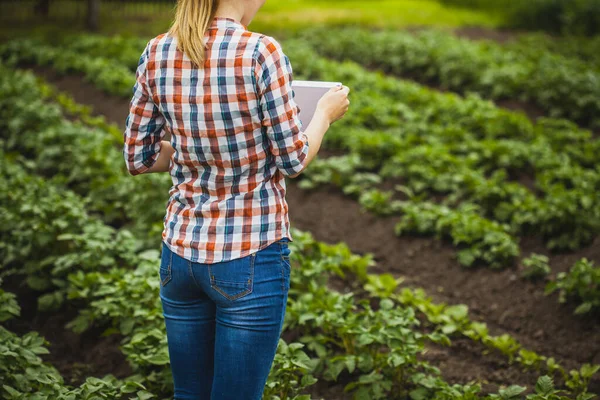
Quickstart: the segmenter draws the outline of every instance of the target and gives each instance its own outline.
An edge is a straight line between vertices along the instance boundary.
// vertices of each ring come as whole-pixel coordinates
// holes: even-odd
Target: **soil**
[[[36,331],[49,342],[48,349],[51,353],[40,355],[42,359],[57,368],[68,385],[79,386],[84,382],[86,378],[91,376],[101,378],[109,374],[119,378],[124,378],[134,374],[119,347],[120,343],[123,338],[119,335],[101,336],[105,328],[101,327],[93,328],[81,334],[76,334],[65,326],[78,315],[78,310],[73,303],[67,302],[61,309],[54,312],[43,312],[38,310],[37,299],[41,294],[27,287],[21,276],[12,275],[6,278],[3,284],[3,288],[17,296],[17,301],[22,310],[20,316],[2,323],[7,329],[19,335],[23,335],[31,331]]]
[[[83,75],[61,75],[46,67],[36,67],[26,68],[31,69],[35,74],[43,78],[54,85],[61,90],[68,93],[80,104],[93,106],[93,111],[94,115],[103,115],[110,121],[115,123],[124,128],[126,119],[129,111],[129,100],[119,97],[107,94],[101,90],[84,80]]]
[[[526,348],[548,357],[553,357],[567,369],[578,368],[584,363],[600,363],[600,321],[596,318],[573,315],[574,306],[559,304],[556,295],[544,296],[544,283],[527,281],[519,277],[521,266],[518,264],[500,271],[482,267],[466,269],[455,260],[455,251],[450,243],[425,237],[395,237],[393,228],[398,218],[382,218],[362,211],[356,201],[342,194],[338,188],[324,186],[309,192],[299,189],[293,180],[288,180],[287,198],[292,226],[312,233],[316,239],[328,243],[344,242],[356,253],[372,253],[377,264],[371,271],[378,274],[386,272],[405,277],[404,286],[423,287],[435,301],[468,305],[472,319],[487,323],[491,334],[509,333]],[[442,374],[451,382],[466,382],[474,378],[487,380],[492,385],[485,390],[493,390],[500,383],[517,383],[531,388],[535,382],[535,376],[521,371],[518,365],[508,365],[504,358],[493,354],[482,357],[483,346],[469,339],[454,339],[452,348],[433,347],[428,356],[442,370]],[[71,93],[78,103],[92,105],[95,113],[104,115],[110,121],[123,125],[129,104],[127,100],[103,94],[99,90],[75,76],[57,78],[51,73],[37,69],[38,73],[62,90]],[[94,346],[104,346],[111,355],[116,343],[95,337],[95,343],[86,343],[87,338],[71,336],[60,329],[53,346],[64,349],[74,345],[73,350],[62,350],[53,362],[66,376],[70,373],[67,363],[91,361],[96,372],[105,370],[118,371],[126,362],[115,357],[113,369],[108,368],[106,354],[93,359]],[[549,255],[553,273],[568,270],[579,258],[586,257],[600,265],[600,237],[587,247],[571,253],[551,254],[537,237],[522,238],[520,245],[523,257],[529,256],[532,252]],[[600,393],[600,377],[596,376],[590,385],[590,391]],[[329,384],[319,383],[325,385],[319,393],[329,399],[344,399],[349,397],[336,397],[325,391]],[[43,325],[31,327],[44,332],[50,330]],[[342,393],[342,387],[331,386],[336,393]],[[68,318],[52,316],[62,322]]]
[[[507,109],[511,111],[522,111],[527,115],[529,119],[535,122],[538,118],[546,116],[545,112],[539,107],[535,104],[516,100],[508,100],[504,99],[495,101],[495,104],[499,107]]]
[[[502,44],[514,40],[519,36],[520,32],[513,30],[494,29],[475,26],[464,26],[454,30],[454,34],[460,37],[463,37],[470,40],[491,40]]]

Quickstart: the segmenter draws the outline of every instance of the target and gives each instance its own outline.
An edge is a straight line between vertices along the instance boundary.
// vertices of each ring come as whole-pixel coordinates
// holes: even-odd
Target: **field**
[[[318,157],[298,179],[288,181],[287,199],[295,238],[292,249],[292,281],[282,338],[265,392],[264,399],[529,399],[593,399],[600,391],[600,50],[600,37],[559,36],[498,28],[506,18],[494,8],[458,6],[432,0],[330,1],[295,0],[280,5],[271,1],[249,29],[276,34],[293,64],[295,79],[334,80],[350,85],[352,106],[346,118],[333,125]],[[17,23],[1,31],[0,54],[0,397],[10,399],[172,398],[172,382],[158,290],[160,232],[171,180],[167,174],[127,175],[122,157],[122,134],[140,53],[150,37],[169,25],[164,11],[160,15],[103,24],[101,34],[82,33],[75,24],[66,29],[58,16],[31,29]]]

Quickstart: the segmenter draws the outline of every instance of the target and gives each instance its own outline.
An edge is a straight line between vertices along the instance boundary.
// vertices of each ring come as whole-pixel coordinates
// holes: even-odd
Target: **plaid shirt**
[[[292,68],[279,43],[271,37],[248,31],[245,26],[230,18],[216,17],[205,36],[207,43],[207,58],[202,68],[194,67],[187,56],[176,48],[176,39],[164,33],[151,40],[140,58],[129,115],[126,122],[123,153],[129,173],[135,175],[144,173],[156,162],[161,148],[161,140],[169,133],[174,151],[169,168],[173,183],[164,220],[163,240],[173,252],[193,262],[214,263],[244,257],[255,252],[284,237],[292,240],[285,196],[286,191],[285,176],[293,175],[303,170],[308,151],[307,137],[303,131],[291,86]]]

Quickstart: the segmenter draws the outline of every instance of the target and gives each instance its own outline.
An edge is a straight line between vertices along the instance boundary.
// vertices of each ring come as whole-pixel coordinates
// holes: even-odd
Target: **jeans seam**
[[[287,305],[286,298],[285,277],[285,266],[282,264],[285,262],[283,259],[281,260],[282,266],[281,270],[282,276],[282,290],[281,294],[282,298],[282,310],[280,319],[279,332],[279,333],[280,338],[283,330],[284,319],[284,315],[286,311]],[[276,344],[275,352],[276,352],[278,344],[277,346]]]
[[[285,270],[284,272],[285,266],[282,264],[284,263],[283,258],[281,261],[280,259],[280,263],[281,277],[282,277],[281,281],[281,285],[282,291],[285,291]]]
[[[281,285],[282,291],[285,291],[285,268],[284,264],[285,260],[283,258],[283,248],[284,244],[280,242],[280,265],[281,277],[282,277],[281,281]]]
[[[196,280],[192,270],[192,263],[189,259],[188,262],[188,271],[193,281],[197,288],[202,289],[202,288],[198,283]]]

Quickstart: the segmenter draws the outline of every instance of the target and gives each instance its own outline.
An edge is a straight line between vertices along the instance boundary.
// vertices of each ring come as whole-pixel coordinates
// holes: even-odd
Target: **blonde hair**
[[[168,32],[168,34],[174,36],[177,40],[177,47],[187,55],[196,66],[202,67],[205,60],[205,50],[204,35],[210,26],[219,5],[219,0],[178,0],[174,22]]]

